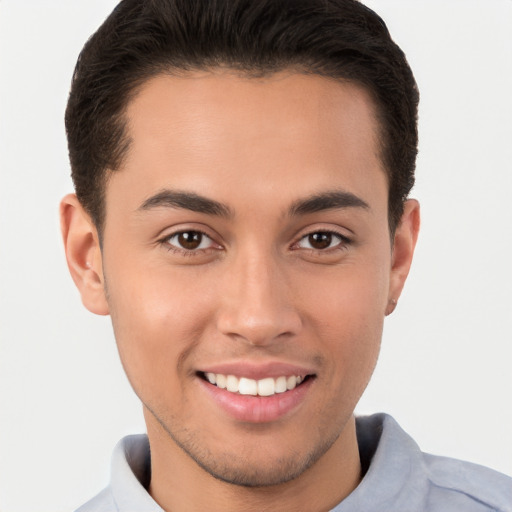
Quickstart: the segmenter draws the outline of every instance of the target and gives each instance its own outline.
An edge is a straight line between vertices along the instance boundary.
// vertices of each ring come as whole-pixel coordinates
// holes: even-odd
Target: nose
[[[242,340],[254,346],[265,346],[284,339],[297,335],[301,327],[301,318],[298,310],[294,305],[292,288],[285,269],[279,263],[276,258],[269,254],[265,255],[260,254],[247,257],[240,255],[229,267],[225,276],[221,302],[217,317],[217,326],[220,332],[229,337]]]

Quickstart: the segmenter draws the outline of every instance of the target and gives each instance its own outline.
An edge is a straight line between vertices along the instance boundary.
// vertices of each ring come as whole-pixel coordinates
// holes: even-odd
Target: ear
[[[418,201],[411,199],[405,202],[403,214],[400,223],[396,229],[393,242],[392,253],[390,281],[388,303],[385,313],[388,316],[395,308],[409,272],[419,231],[420,223],[420,207]]]
[[[75,194],[69,194],[63,198],[60,204],[60,221],[66,256],[69,270],[75,284],[80,292],[83,304],[90,311],[96,314],[103,315],[109,314],[109,310],[105,292],[101,250],[97,230],[90,217],[82,207]]]

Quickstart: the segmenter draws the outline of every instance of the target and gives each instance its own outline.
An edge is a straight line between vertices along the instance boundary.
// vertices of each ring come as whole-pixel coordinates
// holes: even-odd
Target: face
[[[127,109],[128,131],[133,143],[121,170],[112,174],[106,188],[106,216],[100,273],[123,365],[133,387],[144,404],[149,436],[170,447],[179,447],[196,463],[219,479],[244,485],[268,485],[290,480],[341,447],[356,404],[368,382],[377,359],[385,313],[391,299],[397,299],[406,276],[397,277],[387,218],[387,179],[379,157],[377,127],[373,103],[363,88],[318,77],[281,73],[265,79],[251,79],[220,72],[177,77],[159,76],[146,83]]]

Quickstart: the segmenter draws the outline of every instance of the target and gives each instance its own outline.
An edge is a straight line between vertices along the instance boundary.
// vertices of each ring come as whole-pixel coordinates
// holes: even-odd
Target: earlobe
[[[388,300],[385,313],[387,315],[391,314],[395,308],[409,272],[419,231],[420,223],[420,207],[418,201],[411,199],[405,202],[403,214],[399,225],[396,230],[394,237]]]
[[[101,249],[97,230],[89,216],[82,207],[75,194],[69,194],[62,199],[60,206],[60,221],[66,256],[69,270],[75,284],[80,292],[83,304],[90,311],[96,314],[103,315],[110,314],[105,294]]]

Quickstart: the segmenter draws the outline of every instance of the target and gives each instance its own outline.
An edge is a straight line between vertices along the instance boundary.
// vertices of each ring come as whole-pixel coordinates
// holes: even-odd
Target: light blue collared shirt
[[[330,512],[512,512],[512,478],[487,468],[467,462],[423,453],[411,437],[403,431],[393,418],[383,413],[357,419],[357,435],[363,466],[367,460],[369,466],[359,486]],[[149,482],[150,454],[147,435],[127,436],[119,442],[113,453],[110,485],[94,498],[76,512],[164,512],[145,489]]]

